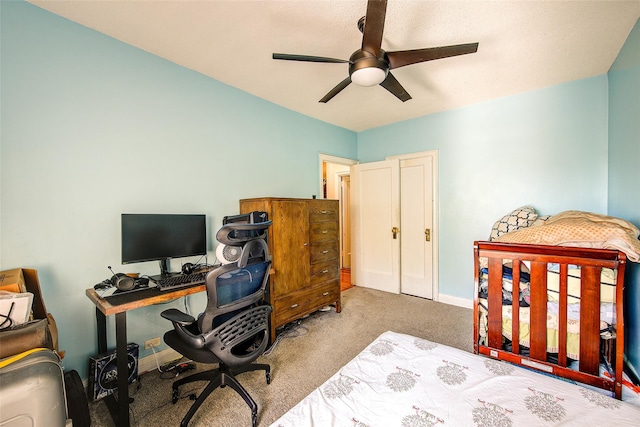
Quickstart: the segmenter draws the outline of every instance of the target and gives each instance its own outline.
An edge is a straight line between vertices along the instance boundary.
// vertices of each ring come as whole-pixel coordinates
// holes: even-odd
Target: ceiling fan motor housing
[[[351,55],[349,63],[349,74],[353,82],[361,86],[373,86],[379,84],[386,79],[389,69],[389,64],[386,60],[384,51],[380,49],[381,55],[378,57],[371,53],[363,50],[358,50]]]

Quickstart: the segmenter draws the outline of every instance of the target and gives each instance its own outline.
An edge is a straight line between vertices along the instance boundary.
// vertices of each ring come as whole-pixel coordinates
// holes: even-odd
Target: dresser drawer
[[[310,223],[310,240],[312,244],[320,242],[338,240],[338,223],[334,222],[320,222],[316,223]]]
[[[311,245],[310,258],[311,265],[313,264],[330,260],[339,259],[339,241],[330,241],[328,242],[320,243]]]
[[[322,262],[311,265],[311,276],[310,278],[311,286],[315,286],[331,280],[339,279],[340,275],[338,261],[336,260],[329,260],[331,261]]]
[[[313,289],[305,291],[297,292],[288,296],[278,299],[274,302],[275,320],[276,327],[280,326],[300,317],[318,310],[330,304],[336,303],[340,297],[340,290],[339,279],[326,285]]]
[[[314,222],[323,222],[325,221],[338,222],[339,214],[338,210],[339,206],[338,202],[334,200],[324,200],[319,199],[315,200],[309,200],[309,221],[313,223]]]

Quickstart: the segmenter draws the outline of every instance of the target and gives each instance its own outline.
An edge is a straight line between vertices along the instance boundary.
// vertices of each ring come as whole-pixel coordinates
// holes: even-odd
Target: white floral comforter
[[[407,335],[386,331],[337,373],[274,423],[271,427],[338,426],[441,426],[556,426],[637,426],[640,419],[640,408],[604,395],[600,392],[495,360]]]

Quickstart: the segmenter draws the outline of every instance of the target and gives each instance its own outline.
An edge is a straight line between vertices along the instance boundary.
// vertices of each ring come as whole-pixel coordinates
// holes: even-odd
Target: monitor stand
[[[151,280],[156,281],[173,276],[180,274],[181,273],[172,273],[168,271],[169,269],[170,258],[166,258],[166,259],[159,260],[160,269],[161,273],[159,275],[149,276]]]

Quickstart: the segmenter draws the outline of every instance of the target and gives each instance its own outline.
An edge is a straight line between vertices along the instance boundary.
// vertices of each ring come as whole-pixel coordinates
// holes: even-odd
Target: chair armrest
[[[200,334],[195,333],[189,328],[196,323],[196,319],[192,316],[182,312],[177,309],[173,308],[161,312],[162,317],[171,321],[174,327],[175,332],[179,335],[179,337],[195,349],[199,349],[204,347],[205,341],[204,337]]]
[[[178,324],[183,326],[187,326],[194,323],[196,320],[193,316],[186,314],[175,308],[171,308],[162,312],[161,315],[164,318],[171,321],[173,323]]]

